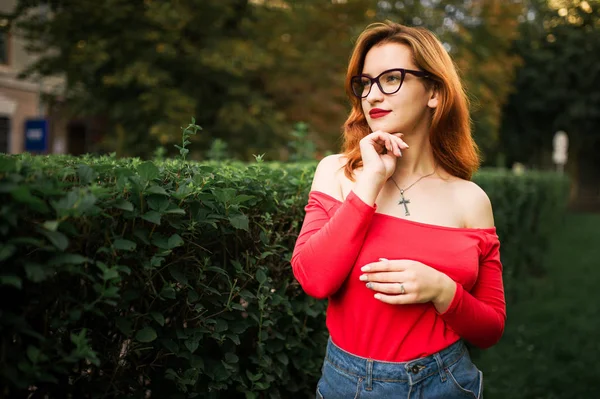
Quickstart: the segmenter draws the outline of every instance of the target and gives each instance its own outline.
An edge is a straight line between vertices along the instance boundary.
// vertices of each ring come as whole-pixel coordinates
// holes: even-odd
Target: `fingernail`
[[[370,289],[371,289],[373,284],[370,282],[369,281],[366,285],[367,288]]]
[[[386,258],[379,258],[379,261],[390,261]]]
[[[367,281],[367,277],[366,275],[362,275],[359,277],[360,281]]]
[[[363,266],[361,269],[361,271],[366,272],[370,271],[371,267],[370,269],[370,266]]]
[[[375,294],[374,297],[376,299],[381,299],[381,295],[379,294]]]

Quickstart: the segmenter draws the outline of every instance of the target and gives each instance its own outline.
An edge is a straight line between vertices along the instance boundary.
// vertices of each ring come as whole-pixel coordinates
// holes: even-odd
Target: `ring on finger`
[[[406,292],[405,288],[403,284],[400,284],[400,294],[405,294]]]

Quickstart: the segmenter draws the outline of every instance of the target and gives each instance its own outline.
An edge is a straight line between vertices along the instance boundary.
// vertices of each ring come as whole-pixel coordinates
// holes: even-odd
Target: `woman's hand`
[[[360,280],[366,282],[368,288],[376,292],[375,298],[383,302],[391,304],[411,304],[432,302],[439,313],[444,313],[448,308],[456,291],[456,283],[445,274],[434,269],[420,262],[411,260],[389,260],[381,258],[379,262],[370,263],[361,268],[364,274],[360,275]]]
[[[398,157],[402,156],[401,150],[408,148],[408,145],[401,139],[402,133],[391,134],[383,131],[376,131],[362,138],[359,143],[363,165],[363,170],[377,175],[382,177],[385,182],[394,172],[396,165],[396,161]]]

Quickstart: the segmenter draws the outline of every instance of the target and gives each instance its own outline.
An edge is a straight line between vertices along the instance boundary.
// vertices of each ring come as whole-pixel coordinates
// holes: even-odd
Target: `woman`
[[[306,216],[292,256],[293,273],[306,293],[317,298],[329,298],[327,321],[330,338],[317,392],[318,398],[480,398],[483,390],[482,374],[471,361],[464,340],[484,349],[495,344],[503,333],[506,313],[498,239],[488,196],[470,179],[479,164],[477,148],[471,136],[467,101],[453,62],[437,38],[429,31],[388,22],[370,25],[358,39],[349,64],[345,87],[354,107],[344,127],[344,153],[326,157],[317,166],[306,209]]]

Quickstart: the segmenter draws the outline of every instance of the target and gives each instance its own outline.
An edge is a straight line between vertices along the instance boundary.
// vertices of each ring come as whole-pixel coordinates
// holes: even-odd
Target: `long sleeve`
[[[338,201],[326,194],[311,190],[308,203],[305,208],[306,213],[302,228],[296,242],[291,262],[294,275],[307,294],[320,299],[326,298],[334,294],[341,286],[353,267],[365,238],[368,228],[376,209],[376,205],[372,207],[365,203],[352,191],[343,203],[335,203],[339,208],[330,216],[333,206],[331,201]]]
[[[503,334],[506,317],[506,307],[502,275],[502,267],[499,250],[500,244],[497,235],[486,234],[486,245],[481,257],[478,278],[471,292],[466,291],[461,284],[457,284],[457,290],[448,310],[441,315],[448,325],[460,336],[480,348],[488,348],[497,343]]]

